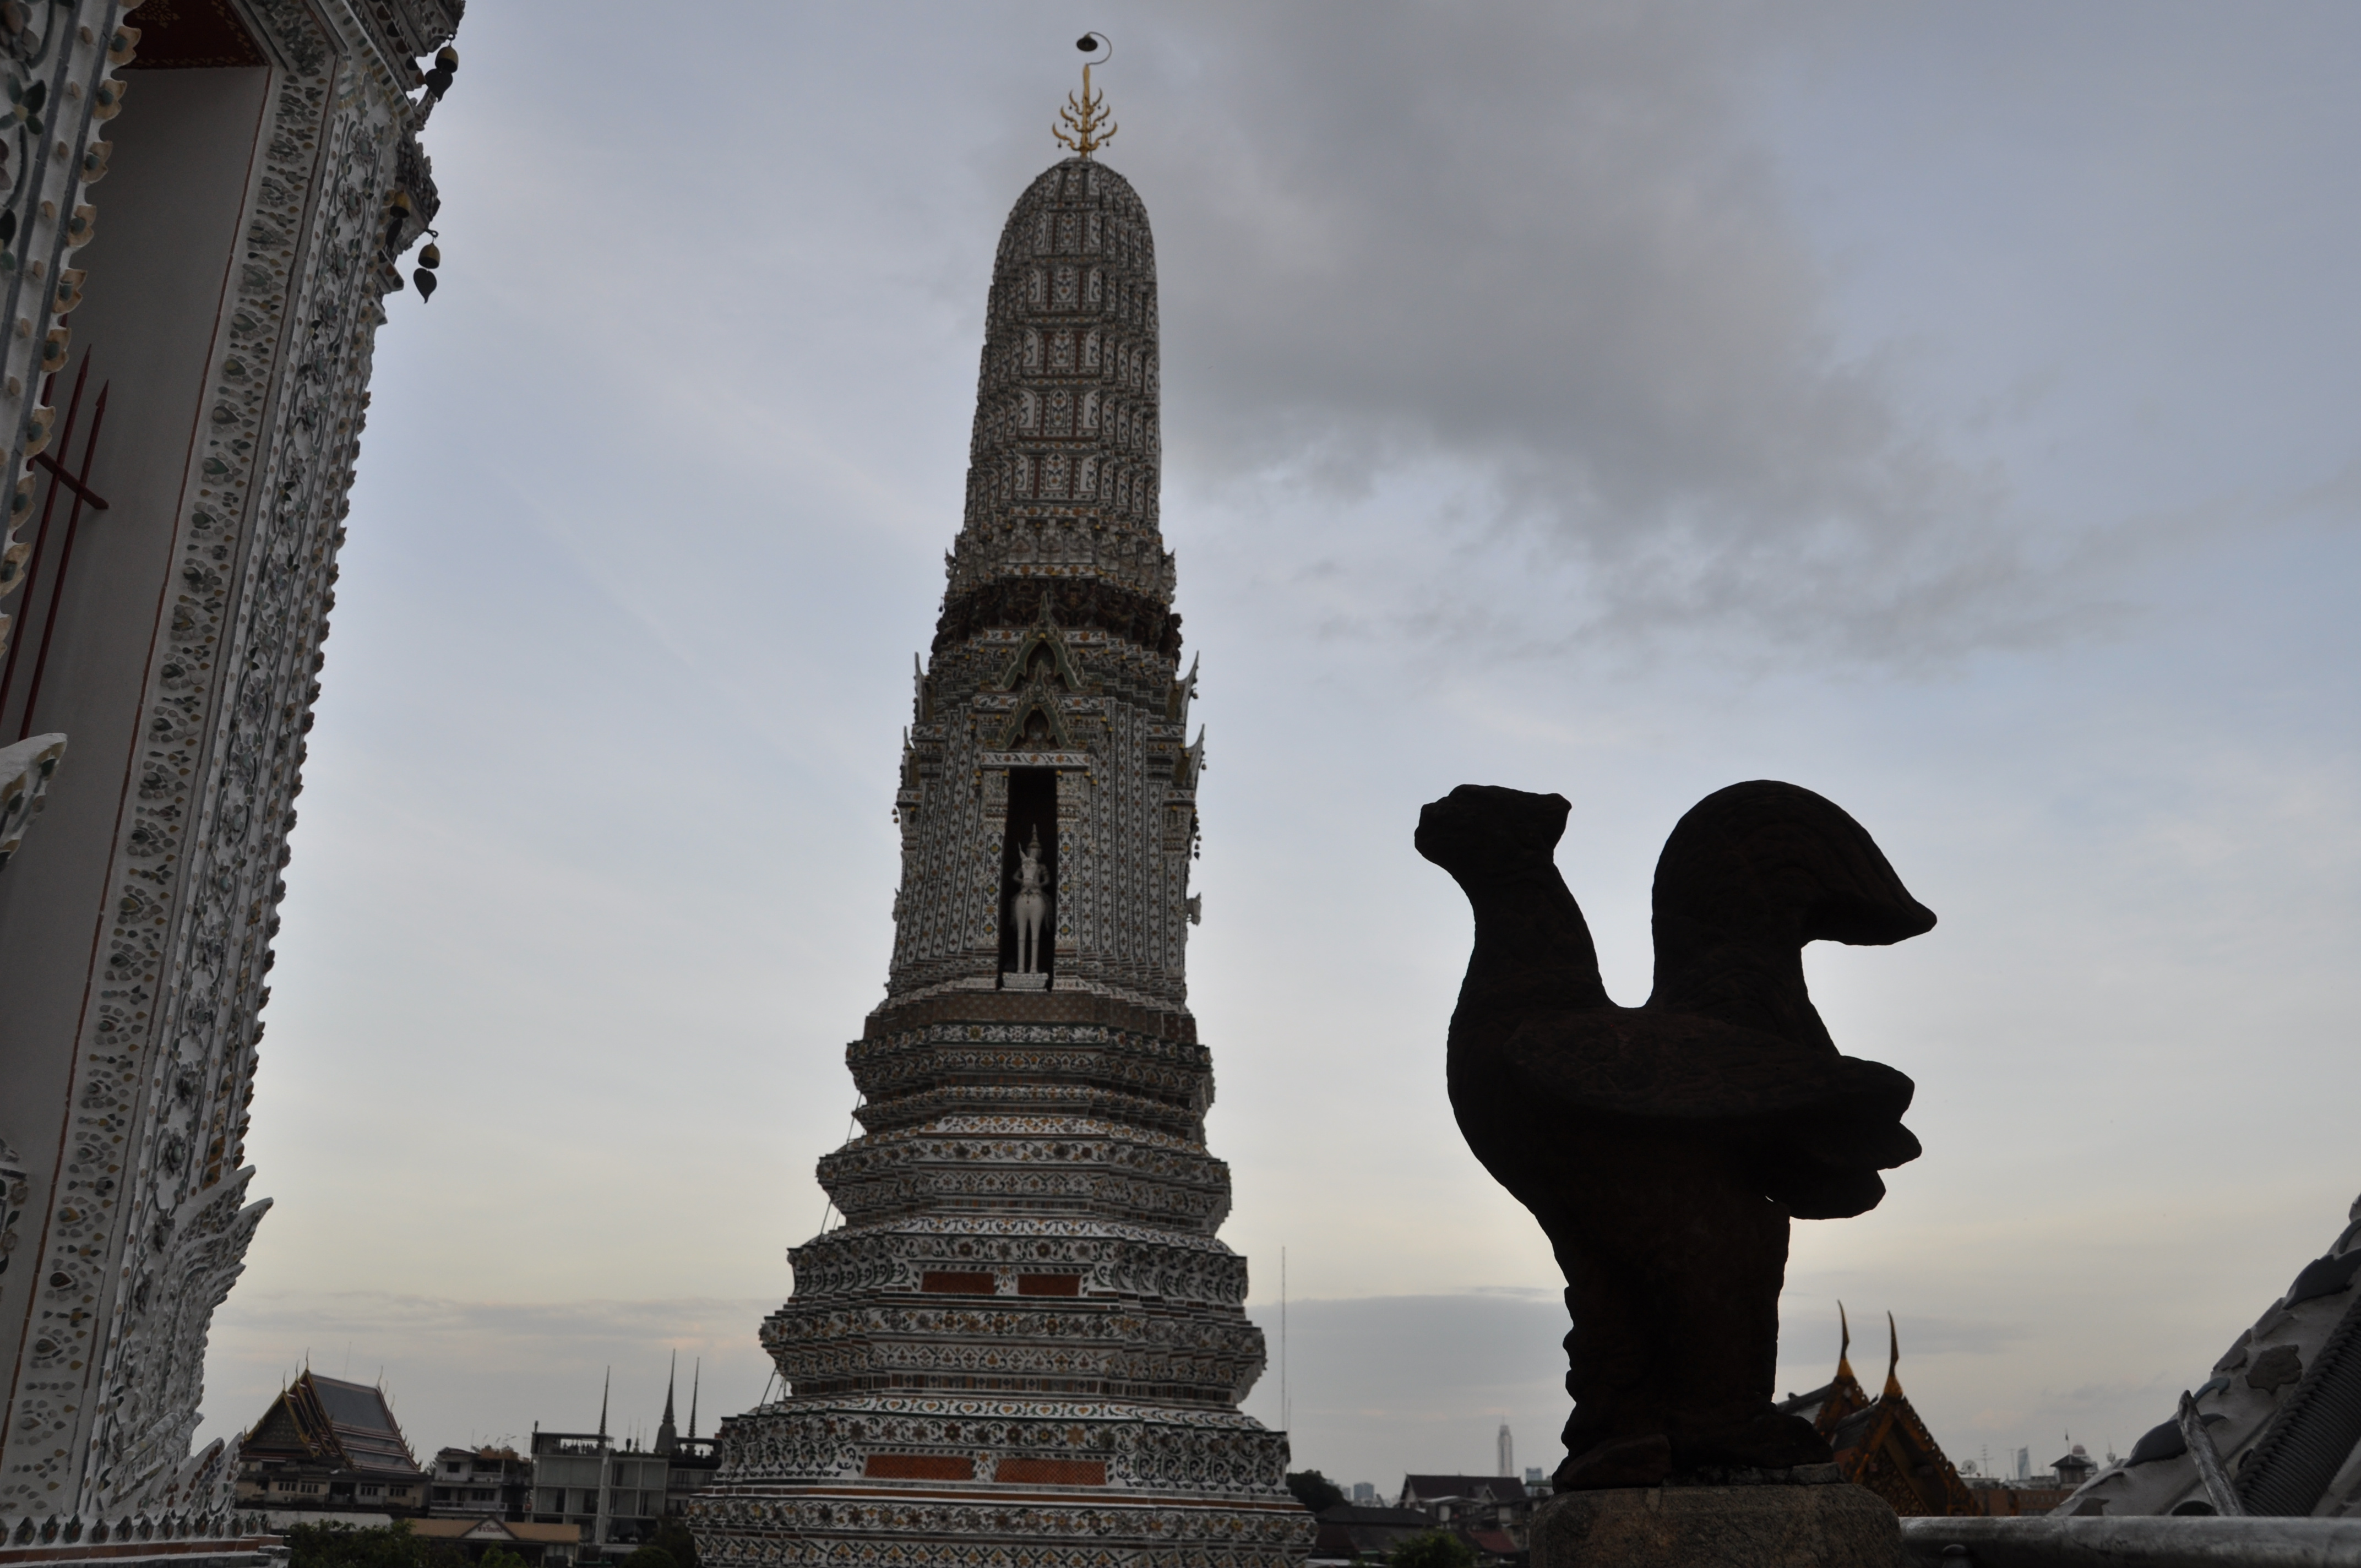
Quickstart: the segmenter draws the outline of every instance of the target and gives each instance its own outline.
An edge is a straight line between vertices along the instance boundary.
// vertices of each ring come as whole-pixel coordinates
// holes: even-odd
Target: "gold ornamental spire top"
[[[1106,115],[1104,93],[1093,93],[1091,82],[1092,66],[1111,60],[1112,45],[1104,37],[1093,31],[1077,39],[1077,49],[1087,53],[1105,50],[1084,63],[1081,97],[1070,93],[1067,104],[1060,112],[1060,123],[1051,126],[1057,141],[1085,159],[1110,141],[1119,127]]]

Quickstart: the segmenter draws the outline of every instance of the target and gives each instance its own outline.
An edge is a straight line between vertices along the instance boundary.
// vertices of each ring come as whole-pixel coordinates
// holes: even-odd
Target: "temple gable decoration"
[[[1780,1412],[1806,1418],[1835,1452],[1836,1462],[1848,1480],[1871,1489],[1903,1517],[1976,1515],[1984,1512],[1904,1391],[1898,1377],[1898,1330],[1889,1313],[1889,1370],[1880,1397],[1870,1400],[1849,1363],[1850,1331],[1840,1304],[1840,1349],[1838,1365],[1829,1385],[1780,1403]]]

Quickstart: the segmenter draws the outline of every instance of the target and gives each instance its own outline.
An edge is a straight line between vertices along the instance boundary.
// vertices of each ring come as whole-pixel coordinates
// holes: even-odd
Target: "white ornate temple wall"
[[[0,1353],[7,1378],[0,1451],[0,1526],[12,1544],[41,1539],[36,1520],[65,1519],[70,1538],[132,1515],[208,1513],[227,1502],[225,1453],[192,1454],[207,1331],[267,1203],[250,1201],[243,1146],[305,742],[320,674],[381,303],[436,202],[416,133],[431,110],[415,61],[452,36],[458,0],[249,0],[162,8],[163,26],[126,24],[119,7],[87,1],[51,14],[76,18],[49,101],[103,102],[107,116],[47,127],[29,150],[61,182],[13,199],[81,214],[71,251],[22,256],[10,278],[5,391],[17,408],[13,567],[0,603],[11,619],[0,674],[0,744],[26,730],[67,738],[41,816],[0,875],[0,1130],[18,1180],[0,1274]],[[75,507],[71,487],[27,460],[45,448],[104,509]]]

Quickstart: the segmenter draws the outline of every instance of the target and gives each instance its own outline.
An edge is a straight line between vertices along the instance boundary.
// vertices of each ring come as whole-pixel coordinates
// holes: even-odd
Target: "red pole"
[[[22,597],[16,633],[11,641],[5,666],[0,666],[0,708],[4,708],[6,694],[12,689],[13,674],[27,628],[24,619],[31,609],[42,552],[59,486],[55,477],[51,477],[33,549],[28,557],[27,577],[20,590]],[[77,378],[59,441],[60,451],[69,445],[91,359],[86,351]],[[53,390],[54,376],[49,378]]]
[[[58,613],[60,598],[66,577],[76,536],[76,527],[83,507],[82,489],[78,489],[62,538],[60,560],[44,623],[41,648],[36,662],[25,706],[18,740],[29,736]],[[104,384],[93,410],[93,421],[86,442],[79,480],[85,488],[112,382]]]

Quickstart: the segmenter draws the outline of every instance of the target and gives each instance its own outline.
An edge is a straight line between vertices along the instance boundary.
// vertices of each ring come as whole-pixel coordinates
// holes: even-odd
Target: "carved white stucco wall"
[[[115,576],[84,576],[77,658],[129,671],[128,679],[63,686],[74,749],[49,788],[55,847],[36,835],[0,875],[0,984],[27,1004],[0,1022],[0,1070],[38,1091],[0,1107],[0,1138],[15,1150],[26,1200],[0,1278],[0,1347],[9,1381],[0,1445],[0,1529],[29,1541],[35,1519],[211,1512],[226,1504],[226,1453],[192,1454],[207,1331],[268,1202],[250,1201],[243,1148],[287,845],[328,621],[382,298],[402,284],[393,263],[432,218],[436,198],[415,136],[431,109],[415,61],[452,36],[460,0],[230,0],[263,57],[253,133],[229,183],[226,265],[206,284],[201,378],[163,389],[157,419],[185,400],[189,434],[164,479],[126,477],[126,503],[107,514],[114,568],[153,575],[159,593],[108,598]],[[13,97],[38,78],[55,122],[15,136],[20,225],[0,347],[0,416],[15,433],[13,472],[41,448],[56,418],[34,401],[73,347],[53,318],[86,285],[97,312],[109,279],[102,247],[83,278],[66,265],[104,216],[109,120],[140,112],[134,31],[106,0],[31,7],[51,37],[19,49]],[[13,559],[21,565],[37,473],[15,490]],[[81,957],[41,946],[56,929],[85,933]],[[77,729],[123,742],[82,745]]]

